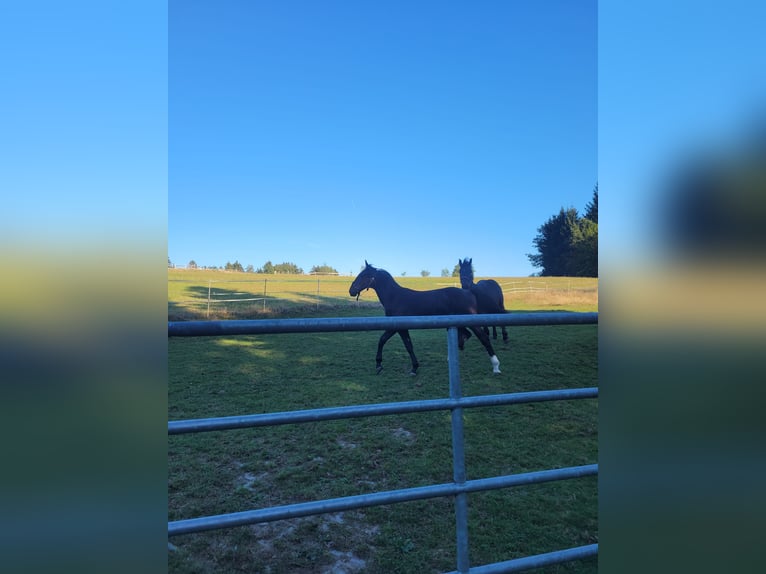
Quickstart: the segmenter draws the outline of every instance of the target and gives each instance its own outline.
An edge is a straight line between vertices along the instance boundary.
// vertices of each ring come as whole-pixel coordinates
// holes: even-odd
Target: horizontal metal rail
[[[247,320],[211,321],[190,321],[168,322],[168,336],[223,336],[286,333],[326,332],[448,328],[452,326],[462,327],[499,326],[534,326],[598,324],[598,313],[552,312],[531,312],[498,314],[379,317],[315,318]]]
[[[230,527],[344,511],[361,508],[448,496],[466,493],[493,490],[524,485],[583,477],[598,474],[598,464],[581,466],[562,468],[466,481],[462,484],[448,483],[366,494],[246,511],[168,522],[168,532],[170,536]]]
[[[576,560],[597,556],[598,552],[598,544],[591,544],[583,546],[536,555],[491,564],[484,566],[473,567],[466,571],[470,574],[503,574],[522,571],[547,566],[554,564]],[[458,574],[457,570],[446,574]]]
[[[459,399],[438,399],[324,408],[261,414],[169,421],[168,426],[168,433],[172,435],[190,433],[249,428],[276,425],[389,415],[465,408],[495,406],[561,400],[592,398],[598,398],[598,387],[554,390],[464,397]]]

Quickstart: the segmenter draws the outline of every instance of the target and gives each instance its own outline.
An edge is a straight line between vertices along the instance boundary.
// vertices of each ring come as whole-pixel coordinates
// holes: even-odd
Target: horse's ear
[[[369,262],[368,264],[367,260],[365,260],[365,267],[369,267]]]

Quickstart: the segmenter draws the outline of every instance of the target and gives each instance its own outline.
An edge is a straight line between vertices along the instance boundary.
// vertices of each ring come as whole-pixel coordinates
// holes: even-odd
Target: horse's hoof
[[[417,375],[417,372],[413,370],[411,370],[409,374],[409,375],[413,377]]]
[[[376,375],[379,375],[383,369],[382,366],[377,366],[376,369]]]
[[[495,355],[494,355],[490,358],[493,369],[493,373],[498,374],[501,372],[499,366],[500,363],[498,359]]]

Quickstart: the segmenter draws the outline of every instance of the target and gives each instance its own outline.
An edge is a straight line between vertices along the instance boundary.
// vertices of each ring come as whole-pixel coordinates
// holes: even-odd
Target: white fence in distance
[[[267,293],[268,278],[263,278],[263,296],[259,297],[245,297],[229,298],[233,295],[252,295],[252,292],[227,292],[222,294],[226,299],[216,298],[213,283],[220,284],[245,283],[249,284],[260,283],[260,280],[256,281],[240,280],[209,280],[208,285],[208,294],[206,299],[200,298],[195,298],[182,300],[181,302],[194,304],[207,305],[207,315],[209,318],[211,305],[221,303],[233,303],[263,301],[263,311],[266,311],[266,302],[268,298],[277,299],[277,297],[270,297]],[[310,274],[317,276],[316,290],[315,295],[317,296],[316,307],[318,309],[320,305],[319,298],[321,291],[321,283],[320,276],[316,274]],[[303,281],[297,281],[295,282],[306,283]],[[336,274],[327,274],[330,275],[338,275]]]
[[[210,316],[211,307],[218,304],[262,302],[262,309],[265,313],[267,306],[267,300],[279,301],[279,293],[289,292],[284,290],[280,290],[269,292],[268,286],[269,278],[254,280],[247,279],[217,280],[208,280],[207,297],[196,297],[179,301],[181,303],[205,306],[207,316]],[[523,280],[516,281],[503,281],[499,283],[504,293],[529,293],[555,291],[572,291],[571,281],[563,290],[561,285],[553,287],[546,282]],[[227,289],[216,294],[216,285],[227,285],[246,284],[251,285],[260,283],[263,285],[262,292],[253,297],[259,289],[250,289],[246,291],[238,292]],[[310,294],[317,297],[315,304],[316,308],[320,307],[320,296],[323,292],[322,281],[322,275],[316,275],[316,286]],[[332,282],[324,290],[325,294],[339,296],[343,294],[343,290],[339,290],[337,282]],[[460,287],[459,281],[446,281],[437,283],[439,287],[453,286]],[[295,283],[306,285],[306,280],[295,280]],[[286,280],[281,276],[278,282],[283,285]],[[303,293],[309,295],[308,290]],[[360,301],[356,301],[357,306]]]

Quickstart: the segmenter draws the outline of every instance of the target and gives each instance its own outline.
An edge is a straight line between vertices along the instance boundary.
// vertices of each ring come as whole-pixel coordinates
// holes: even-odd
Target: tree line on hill
[[[551,217],[537,229],[537,236],[532,240],[537,252],[526,255],[533,266],[542,270],[534,275],[545,276],[565,276],[598,277],[598,185],[596,185],[590,202],[586,206],[582,217],[574,207],[561,208],[558,214]],[[304,270],[291,262],[273,264],[270,260],[265,262],[263,266],[256,269],[251,264],[244,267],[239,261],[229,262],[223,267],[201,267],[192,259],[186,267],[193,269],[220,269],[228,271],[265,274],[304,274]],[[308,274],[339,274],[337,270],[326,264],[312,266]],[[459,277],[459,265],[456,264],[451,273],[449,268],[442,268],[441,277]],[[423,270],[419,273],[423,277],[430,277],[430,271]],[[169,257],[167,267],[174,267]]]
[[[584,215],[580,216],[576,208],[570,207],[566,210],[562,207],[557,215],[552,216],[538,228],[538,235],[532,240],[538,252],[527,255],[533,266],[541,268],[539,276],[565,276],[598,277],[598,185],[595,185],[591,201],[586,206]]]
[[[304,274],[304,270],[291,262],[285,262],[278,264],[274,264],[268,260],[263,266],[256,269],[252,264],[245,267],[236,259],[233,263],[228,261],[224,266],[201,266],[197,264],[195,260],[191,260],[186,266],[187,269],[221,270],[248,273],[271,274]],[[316,274],[339,275],[339,272],[333,267],[326,264],[312,266],[308,274]],[[442,277],[459,277],[459,265],[456,264],[451,273],[446,267],[441,272]],[[423,277],[428,277],[431,275],[430,271],[423,270],[419,273]],[[168,256],[168,267],[172,269],[176,267]],[[401,273],[405,276],[406,272]]]
[[[248,273],[271,274],[304,274],[304,270],[291,262],[285,262],[278,264],[274,264],[269,260],[263,266],[256,269],[252,264],[245,267],[236,259],[233,263],[228,261],[224,266],[199,266],[195,260],[191,260],[185,267],[191,269],[221,270]],[[309,272],[309,274],[338,274],[337,270],[329,265],[314,265]],[[172,268],[176,267],[168,257],[168,267]]]

